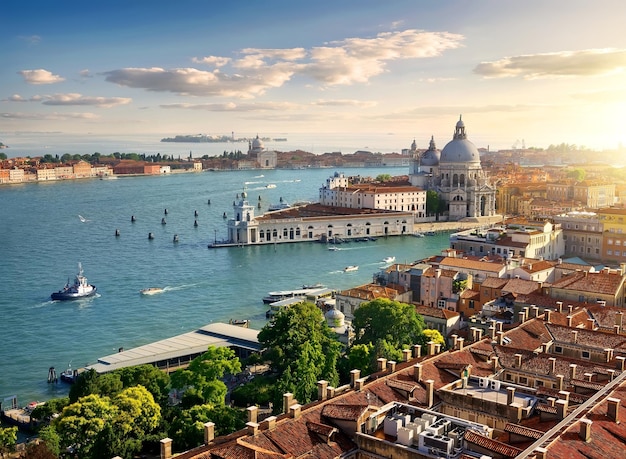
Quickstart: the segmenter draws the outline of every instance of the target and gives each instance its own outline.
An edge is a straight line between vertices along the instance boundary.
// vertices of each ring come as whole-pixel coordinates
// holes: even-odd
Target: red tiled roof
[[[504,431],[507,432],[519,435],[538,440],[540,438],[544,435],[544,432],[533,429],[518,424],[508,423],[505,426]]]
[[[523,451],[521,450],[496,440],[491,439],[468,428],[465,433],[464,438],[466,442],[475,444],[480,447],[498,454],[504,457],[515,457]]]

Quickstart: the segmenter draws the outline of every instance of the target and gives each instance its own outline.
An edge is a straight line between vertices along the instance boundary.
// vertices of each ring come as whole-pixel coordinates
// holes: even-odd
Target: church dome
[[[476,163],[480,164],[480,157],[478,149],[472,142],[468,140],[465,131],[465,126],[461,118],[456,124],[455,132],[452,140],[441,150],[440,163]]]
[[[340,327],[344,326],[345,315],[340,311],[334,308],[325,313],[325,317],[327,324],[332,328]]]
[[[422,155],[420,159],[420,166],[437,166],[440,161],[441,152],[437,149],[433,137],[431,137],[429,148]]]
[[[255,150],[262,150],[264,147],[264,145],[261,139],[257,135],[255,139],[253,140],[252,145],[252,149]]]

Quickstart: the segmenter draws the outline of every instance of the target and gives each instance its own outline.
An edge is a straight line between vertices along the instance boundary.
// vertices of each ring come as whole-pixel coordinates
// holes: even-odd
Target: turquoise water
[[[314,170],[209,172],[150,177],[120,178],[116,180],[89,180],[3,186],[0,191],[0,399],[15,394],[21,404],[67,394],[67,384],[47,384],[48,367],[53,366],[60,372],[70,364],[75,368],[97,361],[98,357],[190,331],[212,322],[226,322],[231,318],[252,320],[251,326],[259,330],[265,323],[266,306],[260,300],[270,290],[299,288],[302,284],[320,282],[338,290],[369,282],[388,256],[395,256],[398,262],[413,261],[438,252],[448,245],[447,234],[427,238],[399,237],[343,245],[341,251],[332,252],[316,242],[237,248],[208,249],[206,244],[226,237],[224,211],[232,216],[232,203],[247,181],[249,201],[257,203],[260,195],[263,209],[283,197],[288,202],[317,199],[318,189],[335,170],[318,169]],[[77,263],[81,261],[87,278],[99,288],[97,297],[74,302],[49,302],[50,293],[61,288],[77,272]],[[406,174],[406,168],[342,169],[348,175]],[[140,296],[139,289],[164,286],[166,292],[152,296]],[[345,265],[360,265],[358,272],[343,273]],[[276,188],[266,189],[271,182]],[[173,243],[175,233],[180,239]]]

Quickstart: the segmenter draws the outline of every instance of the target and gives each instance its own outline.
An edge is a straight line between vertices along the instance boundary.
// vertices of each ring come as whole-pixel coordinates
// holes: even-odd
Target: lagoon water
[[[266,323],[262,297],[270,290],[299,288],[302,284],[319,282],[338,290],[369,282],[386,256],[395,256],[398,262],[410,262],[434,254],[449,244],[447,234],[424,238],[398,237],[343,245],[341,251],[332,252],[319,243],[296,243],[254,247],[209,249],[206,244],[226,237],[225,211],[231,217],[233,201],[246,183],[249,201],[256,204],[261,197],[262,212],[282,197],[285,201],[316,200],[319,188],[332,173],[332,169],[210,172],[97,180],[66,181],[4,186],[0,190],[0,399],[17,394],[20,404],[62,396],[69,390],[65,383],[47,384],[48,367],[54,366],[59,374],[70,364],[75,368],[94,362],[101,356],[191,331],[212,322],[226,322],[230,319],[250,319],[252,328],[259,329]],[[51,302],[48,296],[74,277],[80,261],[88,278],[98,289],[97,297],[73,302]],[[340,170],[349,175],[406,174],[406,168]],[[149,287],[165,287],[164,294],[141,296],[138,290]],[[357,272],[343,273],[345,265],[360,265]],[[178,243],[172,242],[175,234],[180,238]],[[155,239],[147,239],[151,231]]]

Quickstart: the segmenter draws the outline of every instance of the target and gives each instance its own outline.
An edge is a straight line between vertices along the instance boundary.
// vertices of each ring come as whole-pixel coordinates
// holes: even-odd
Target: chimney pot
[[[275,416],[271,416],[267,418],[266,417],[265,422],[267,422],[267,429],[269,430],[273,430],[276,426],[277,417]]]
[[[215,423],[211,422],[208,422],[204,424],[204,443],[207,444],[211,443],[214,439],[215,433]]]
[[[414,371],[413,374],[413,376],[414,380],[419,383],[420,381],[421,383],[422,375],[422,365],[418,363],[413,366]]]
[[[522,354],[516,354],[515,353],[516,363],[515,367],[517,368],[521,368],[522,364]]]
[[[413,347],[413,357],[416,358],[421,358],[421,345],[417,344],[416,343]]]
[[[293,419],[297,419],[300,417],[301,411],[301,405],[297,403],[292,405],[291,405],[289,409],[290,414]]]
[[[556,359],[555,357],[551,357],[548,359],[549,363],[549,372],[550,374],[554,374],[556,369]]]
[[[560,399],[555,401],[555,405],[557,409],[557,415],[560,419],[564,419],[567,415],[568,404],[568,400],[564,400]]]
[[[464,338],[460,337],[457,341],[459,351],[463,350],[464,346]]]
[[[608,403],[607,410],[607,415],[613,422],[620,423],[619,415],[620,399],[611,397],[607,398]]]
[[[590,442],[591,440],[591,428],[592,422],[591,420],[586,418],[582,418],[580,421],[580,428],[579,435],[582,440],[586,442]]]
[[[396,362],[394,361],[390,361],[388,362],[389,366],[389,373],[394,374],[396,370]]]
[[[507,405],[509,405],[513,403],[515,398],[515,388],[513,387],[508,387],[506,388],[507,392]]]
[[[387,359],[381,357],[377,359],[377,367],[378,371],[385,371],[386,369],[387,363]]]
[[[404,362],[408,362],[411,358],[411,350],[409,349],[403,349],[402,354],[403,352],[403,360]]]
[[[557,302],[556,303],[557,309],[559,313],[562,313],[563,311],[563,302],[559,301]]]
[[[577,365],[575,364],[571,364],[569,365],[570,371],[570,379],[576,379],[576,373]]]
[[[160,459],[170,459],[172,456],[172,439],[168,438],[165,438],[160,440]]]
[[[289,409],[293,401],[293,394],[291,393],[284,393],[283,396],[283,413],[289,413]]]
[[[427,390],[427,408],[431,408],[433,406],[434,402],[434,380],[431,379],[426,381],[425,382]]]
[[[626,358],[622,356],[618,356],[614,359],[616,359],[616,366],[619,371],[624,371],[625,369],[625,364]]]
[[[318,400],[321,401],[326,399],[327,397],[327,393],[328,381],[324,380],[321,380],[317,382],[318,392]]]
[[[360,370],[358,369],[352,369],[350,373],[350,384],[352,388],[354,388],[356,380],[360,378]]]
[[[258,414],[258,407],[256,406],[251,406],[247,408],[247,416],[248,422],[252,422],[255,423],[257,422]]]
[[[556,375],[557,383],[557,389],[561,391],[562,390],[564,389],[564,376],[560,374],[558,375]]]

